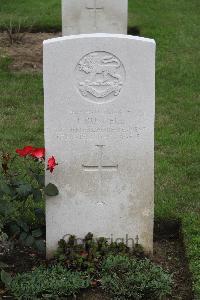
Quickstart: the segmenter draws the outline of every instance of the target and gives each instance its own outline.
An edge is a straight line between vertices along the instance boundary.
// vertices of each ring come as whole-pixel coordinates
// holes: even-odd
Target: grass
[[[11,20],[13,24],[19,24],[20,22],[22,28],[28,28],[32,27],[33,30],[38,31],[61,31],[61,0],[4,0],[0,0],[0,29],[5,29],[9,24]]]
[[[41,146],[44,144],[43,129],[43,99],[42,78],[41,74],[22,74],[9,72],[7,68],[10,61],[6,56],[0,56],[0,98],[0,150],[9,151],[15,151],[16,148],[30,144]]]
[[[199,19],[200,11],[200,0],[168,0],[164,1],[156,0],[129,0],[129,27],[138,26],[142,36],[151,37],[157,41],[157,83],[156,90],[157,94],[156,101],[156,183],[155,214],[157,218],[169,219],[173,218],[182,220],[186,249],[194,282],[194,289],[198,300],[200,296],[200,204],[199,200],[200,190],[199,180],[200,176],[200,133],[199,129],[200,109],[200,81],[198,64],[200,59],[199,42],[200,23]],[[0,146],[11,150],[28,143],[43,145],[43,111],[42,78],[40,74],[33,75],[15,74],[9,72],[5,69],[8,61],[4,58],[4,65],[0,73],[0,106],[0,123],[2,129],[0,135]],[[34,23],[34,28],[40,30],[61,30],[60,8],[58,0],[40,0],[34,1],[30,0],[28,6],[26,1],[0,0],[0,27],[11,18],[17,21],[21,18],[28,17],[30,24]]]

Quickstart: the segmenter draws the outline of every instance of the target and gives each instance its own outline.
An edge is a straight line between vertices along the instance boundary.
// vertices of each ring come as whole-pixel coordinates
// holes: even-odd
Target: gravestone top
[[[85,40],[93,38],[108,38],[119,39],[123,40],[123,39],[127,40],[131,40],[150,43],[151,44],[155,46],[156,45],[155,40],[150,38],[137,36],[128,35],[120,34],[102,33],[93,33],[89,34],[85,33],[87,34],[82,34],[66,36],[59,37],[48,39],[43,41],[43,45],[58,43],[58,42],[82,39],[82,40],[85,39]]]
[[[129,244],[138,241],[147,252],[152,252],[153,246],[154,171],[154,127],[155,105],[155,44],[154,40],[138,37],[117,34],[85,34],[77,36],[68,36],[44,41],[44,84],[45,106],[45,145],[48,155],[53,153],[59,164],[54,173],[46,172],[46,183],[51,182],[57,185],[59,192],[59,196],[48,198],[46,203],[47,241],[47,256],[50,257],[57,246],[57,242],[66,235],[73,234],[82,239],[89,232],[93,232],[95,237],[104,237],[115,240],[120,239]]]
[[[103,32],[108,33],[118,33],[127,34],[128,5],[128,0],[66,0],[62,0],[62,28],[63,36],[72,34],[91,33]]]

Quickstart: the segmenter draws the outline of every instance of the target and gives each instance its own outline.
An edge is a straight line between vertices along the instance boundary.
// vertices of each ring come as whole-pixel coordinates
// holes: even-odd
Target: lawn
[[[43,99],[42,78],[41,74],[26,74],[12,73],[8,71],[8,67],[10,60],[3,54],[0,61],[0,126],[1,130],[0,133],[0,149],[6,151],[13,151],[16,147],[28,144],[36,144],[41,147],[44,144],[43,129]]]
[[[129,27],[137,26],[142,36],[154,38],[157,43],[157,54],[156,117],[156,163],[155,174],[156,178],[155,209],[156,218],[167,219],[181,219],[185,244],[191,272],[193,276],[196,299],[200,296],[200,204],[199,200],[200,192],[200,133],[199,129],[200,111],[200,89],[199,62],[200,58],[199,43],[200,23],[199,19],[200,11],[200,0],[151,0],[147,1],[141,0],[129,0]],[[10,73],[7,68],[9,62],[8,58],[1,57],[0,86],[0,122],[1,126],[0,139],[0,148],[12,150],[25,144],[35,144],[39,146],[43,144],[43,107],[42,78],[41,74]],[[16,22],[26,19],[26,24],[32,25],[35,30],[61,30],[60,9],[59,0],[48,0],[26,1],[0,0],[0,25],[1,29],[11,19]]]
[[[57,31],[61,30],[61,1],[57,0],[47,0],[49,1],[43,0],[0,0],[0,28],[4,28],[9,27],[10,21],[14,24],[20,24],[22,28],[28,29],[32,28],[36,31]]]

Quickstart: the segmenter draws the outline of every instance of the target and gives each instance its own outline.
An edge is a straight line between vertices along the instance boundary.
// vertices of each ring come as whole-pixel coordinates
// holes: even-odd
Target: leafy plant
[[[45,148],[36,148],[31,146],[27,146],[22,149],[17,149],[16,152],[19,156],[12,156],[7,153],[2,153],[1,158],[0,187],[0,223],[5,226],[13,239],[17,238],[23,245],[37,248],[40,251],[44,251],[45,247],[44,240],[44,224],[45,216],[43,208],[44,206],[44,198],[45,194],[49,196],[55,196],[59,193],[57,188],[54,184],[50,183],[45,187],[44,180],[44,168]],[[47,161],[47,169],[52,173],[57,164],[55,159],[52,155]],[[28,220],[27,211],[31,210],[32,220]]]
[[[117,255],[115,256],[111,255],[105,259],[102,265],[102,270],[101,274],[102,278],[102,286],[104,290],[111,294],[114,299],[126,300],[129,299],[146,299],[150,300],[161,299],[165,296],[171,293],[172,280],[172,276],[166,272],[160,267],[153,264],[150,260],[146,259],[140,259],[132,258],[125,256]]]
[[[73,270],[86,271],[96,279],[100,278],[99,277],[99,273],[101,269],[101,265],[104,258],[112,254],[115,255],[119,254],[124,255],[133,255],[139,257],[144,256],[143,251],[140,245],[136,245],[134,249],[128,248],[125,244],[113,242],[109,244],[107,240],[103,238],[94,239],[93,234],[89,232],[82,241],[77,240],[75,236],[69,236],[68,242],[63,239],[58,242],[58,248],[55,257],[56,261],[62,262],[64,265]]]
[[[31,300],[42,299],[57,299],[62,296],[64,297],[77,294],[80,290],[86,288],[90,286],[90,278],[85,273],[81,272],[72,272],[61,266],[57,265],[46,269],[42,267],[37,268],[33,271],[29,273],[19,274],[13,278],[10,284],[10,289],[13,295],[18,299],[27,299]]]
[[[19,220],[9,223],[9,230],[10,236],[17,238],[21,244],[22,243],[25,246],[29,247],[33,247],[36,249],[40,252],[44,252],[45,250],[45,243],[44,239],[45,231],[45,227],[40,225],[28,225],[26,222]]]

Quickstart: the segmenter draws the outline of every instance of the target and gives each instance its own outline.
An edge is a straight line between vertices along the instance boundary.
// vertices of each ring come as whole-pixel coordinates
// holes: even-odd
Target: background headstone
[[[155,41],[148,39],[123,35],[101,34],[93,34],[53,39],[44,42],[44,82],[45,104],[45,144],[47,151],[47,155],[54,154],[59,164],[54,173],[46,172],[46,183],[51,182],[57,185],[60,192],[58,196],[47,199],[46,205],[47,239],[47,256],[51,256],[57,245],[58,240],[69,234],[74,234],[79,238],[83,238],[88,232],[92,232],[97,237],[105,237],[109,239],[127,242],[129,246],[138,240],[144,247],[147,252],[152,251],[153,245],[154,172],[154,118],[155,84]]]
[[[63,36],[77,34],[94,33],[98,32],[103,33],[120,33],[127,34],[128,5],[128,0],[62,0],[62,30]]]

